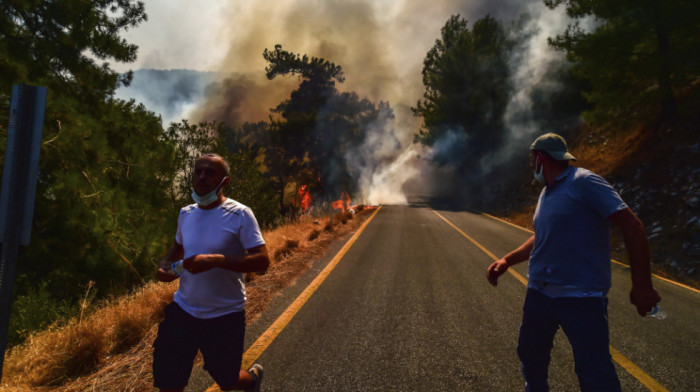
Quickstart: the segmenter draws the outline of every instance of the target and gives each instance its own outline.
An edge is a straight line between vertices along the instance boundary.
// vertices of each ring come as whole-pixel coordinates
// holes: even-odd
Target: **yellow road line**
[[[496,261],[500,259],[467,234],[439,213],[437,211],[433,210],[440,218],[466,238],[486,254],[493,260]],[[509,268],[506,270],[522,283],[527,286],[527,279],[513,269],[513,268]]]
[[[241,367],[246,370],[253,364],[281,332],[312,295],[320,286],[348,251],[369,223],[381,208],[380,205],[374,212],[362,225],[319,274],[273,323],[248,349],[243,355]],[[221,391],[216,383],[206,390],[206,392],[216,392]]]
[[[609,346],[611,355],[614,361],[616,362],[652,392],[668,392],[668,390],[622,354],[612,346]],[[495,261],[499,259],[475,240],[460,229],[455,225],[440,214],[437,211],[433,210],[436,214],[466,238],[480,249],[492,259]],[[527,279],[510,268],[507,271],[511,272],[520,282],[527,286]]]
[[[662,385],[638,367],[623,355],[611,345],[609,347],[612,358],[616,362],[652,392],[669,392],[669,390]]]
[[[666,278],[655,274],[652,274],[653,277],[675,285],[696,293],[700,293],[700,290],[672,280]],[[613,260],[613,261],[626,267],[628,268],[630,267],[626,264]]]
[[[528,229],[512,223],[500,218],[493,216],[489,214],[485,213],[482,212],[481,214],[498,221],[502,222],[511,226],[530,233],[534,235],[534,232]]]
[[[686,285],[655,274],[652,274],[653,277],[678,286],[697,293],[700,293],[700,290]],[[502,222],[511,226],[530,233],[534,233],[534,232],[526,228],[519,226],[507,221],[491,215],[486,213],[480,213],[483,215],[498,221]],[[611,261],[627,268],[631,267],[627,264],[623,263],[613,259]]]

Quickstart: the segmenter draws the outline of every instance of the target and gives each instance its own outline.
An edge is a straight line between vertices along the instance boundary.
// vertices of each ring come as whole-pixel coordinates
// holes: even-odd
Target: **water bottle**
[[[176,275],[179,276],[182,274],[183,270],[183,260],[179,260],[177,261],[172,263],[170,267],[171,274],[172,273]]]
[[[657,304],[652,310],[647,313],[647,316],[649,316],[660,320],[665,319],[667,315],[665,311],[660,309]]]

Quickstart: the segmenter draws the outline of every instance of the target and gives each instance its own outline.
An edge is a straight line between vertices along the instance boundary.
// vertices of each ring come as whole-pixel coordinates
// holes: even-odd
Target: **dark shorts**
[[[173,302],[165,307],[165,318],[159,326],[157,336],[154,343],[153,366],[154,386],[158,388],[181,388],[187,385],[197,351],[201,351],[204,359],[204,367],[220,387],[232,387],[238,380],[244,344],[245,324],[245,312],[237,312],[210,319],[200,319],[192,316],[183,310],[180,306]]]

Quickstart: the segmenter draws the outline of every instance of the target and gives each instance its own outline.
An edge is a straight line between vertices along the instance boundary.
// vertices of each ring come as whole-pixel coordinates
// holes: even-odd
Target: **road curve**
[[[485,270],[492,260],[487,252],[499,257],[521,244],[531,233],[478,213],[433,209],[425,205],[407,206],[384,206],[349,247],[326,278],[256,360],[265,366],[264,391],[515,391],[524,389],[515,348],[525,292],[523,283],[511,275],[504,275],[495,289],[485,280]],[[624,391],[692,391],[698,388],[700,348],[700,294],[665,281],[654,280],[663,297],[662,307],[669,314],[665,320],[640,318],[629,302],[629,269],[613,263],[613,288],[610,293],[609,313],[612,349],[621,365],[616,364]],[[247,330],[246,347],[250,346],[287,308],[328,263],[343,244],[338,242],[327,256],[278,296],[265,314]],[[578,391],[571,352],[563,332],[556,336],[550,369],[550,383],[553,391]],[[205,391],[212,381],[198,368],[187,391]],[[527,277],[524,263],[513,270],[522,276]]]

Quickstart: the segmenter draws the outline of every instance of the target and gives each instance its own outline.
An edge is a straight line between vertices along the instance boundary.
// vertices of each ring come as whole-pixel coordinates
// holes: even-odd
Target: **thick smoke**
[[[288,51],[327,59],[343,67],[346,82],[336,86],[340,91],[351,91],[374,102],[384,101],[390,103],[394,115],[369,130],[362,149],[345,154],[349,166],[357,169],[360,196],[368,202],[404,202],[407,193],[423,196],[430,193],[451,192],[460,187],[460,178],[450,173],[449,166],[435,167],[425,161],[436,154],[413,143],[413,134],[420,128],[421,120],[410,111],[424,91],[421,72],[426,54],[440,35],[440,30],[451,15],[461,14],[471,24],[488,14],[507,25],[525,11],[532,15],[530,40],[512,61],[515,94],[509,104],[505,121],[508,125],[509,137],[501,153],[480,163],[484,173],[501,164],[512,150],[527,149],[528,141],[539,129],[538,120],[528,114],[533,104],[531,91],[542,77],[543,67],[558,56],[547,47],[546,37],[561,31],[563,16],[544,7],[541,0],[459,1],[438,0],[429,2],[352,0],[342,1],[295,0],[261,0],[253,2],[218,2],[217,36],[211,47],[227,47],[217,57],[223,59],[213,70],[227,76],[209,84],[197,108],[188,113],[191,121],[222,120],[233,125],[267,120],[271,109],[286,98],[300,81],[295,77],[264,79],[266,64],[261,53],[279,43]],[[449,147],[449,141],[436,145]]]
[[[270,113],[270,109],[278,105],[282,96],[293,88],[294,83],[290,80],[286,80],[279,83],[271,83],[262,75],[229,74],[225,78],[207,85],[204,92],[205,99],[203,104],[199,105],[192,113],[191,117],[195,121],[219,121],[234,127],[239,126],[245,122],[254,122],[267,119]]]
[[[364,201],[374,203],[405,202],[404,186],[412,177],[421,176],[422,180],[411,180],[414,192],[429,192],[436,189],[432,180],[441,169],[431,169],[429,165],[419,164],[419,155],[430,157],[431,153],[412,143],[414,134],[420,126],[420,119],[413,116],[410,109],[421,96],[423,91],[421,71],[423,59],[440,33],[440,29],[451,15],[460,14],[472,22],[488,14],[503,20],[512,20],[522,11],[523,1],[492,1],[468,2],[446,1],[427,2],[395,1],[376,2],[367,0],[341,1],[285,0],[279,1],[268,0],[235,5],[229,15],[233,20],[250,22],[230,24],[230,31],[223,33],[230,37],[230,46],[220,71],[251,75],[262,74],[266,64],[261,55],[262,51],[279,43],[287,50],[327,59],[343,67],[346,82],[337,86],[342,91],[352,91],[375,102],[388,100],[395,112],[391,120],[384,119],[367,132],[367,138],[361,148],[345,155],[350,167],[357,168],[360,196]],[[220,98],[228,93],[214,95],[199,113],[221,118],[223,110],[232,113],[231,109],[221,105]],[[272,101],[281,102],[295,86],[286,85]],[[267,117],[253,118],[242,113],[239,106],[237,118],[252,121],[263,120]],[[428,173],[419,173],[418,168],[430,169]],[[276,85],[281,82],[276,79],[267,83]],[[259,95],[247,87],[248,94]],[[229,89],[241,88],[230,84]]]
[[[529,5],[520,21],[520,26],[512,31],[520,36],[511,38],[523,40],[521,47],[510,60],[511,75],[513,93],[506,109],[504,120],[508,134],[500,150],[482,160],[481,165],[482,172],[488,175],[493,168],[512,160],[514,156],[519,157],[525,156],[530,143],[539,135],[547,131],[566,133],[563,129],[546,129],[554,123],[543,118],[536,117],[533,108],[536,99],[552,99],[565,87],[548,72],[565,67],[564,54],[556,51],[547,44],[547,37],[553,37],[565,29],[566,21],[563,6],[555,10],[550,10],[540,3]],[[576,123],[578,112],[571,118],[566,118],[560,125]],[[566,117],[567,113],[548,113],[548,119]]]
[[[415,166],[417,158],[416,146],[410,144],[407,148],[403,146],[397,133],[393,111],[387,105],[381,105],[379,109],[379,116],[373,123],[369,124],[364,142],[356,148],[348,152],[344,157],[357,177],[359,192],[356,196],[360,202],[373,204],[377,203],[390,204],[405,204],[408,200],[401,190],[403,185],[410,179],[419,174]]]

